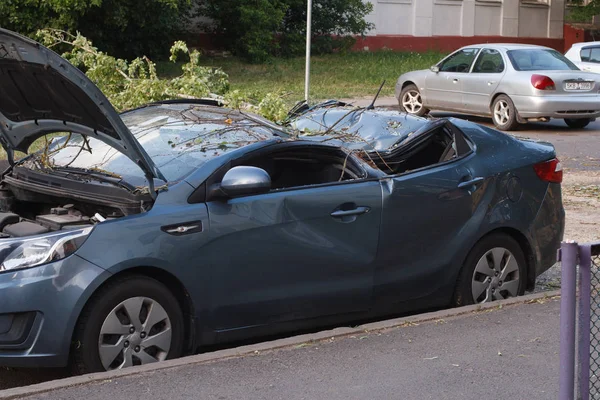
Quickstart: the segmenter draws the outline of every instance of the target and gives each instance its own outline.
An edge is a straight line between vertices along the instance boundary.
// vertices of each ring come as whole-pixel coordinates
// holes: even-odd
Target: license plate
[[[593,87],[593,82],[567,82],[564,87],[568,90],[591,90]]]

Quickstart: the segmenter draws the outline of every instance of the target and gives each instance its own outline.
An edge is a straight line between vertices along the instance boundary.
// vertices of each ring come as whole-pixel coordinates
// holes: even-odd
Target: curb
[[[250,345],[180,358],[159,363],[113,371],[78,376],[0,391],[0,400],[6,400],[35,395],[66,388],[153,372],[185,366],[219,361],[296,346],[307,343],[346,337],[356,334],[404,327],[416,324],[488,310],[536,302],[537,300],[553,298],[560,296],[560,290],[556,290],[523,296],[481,305],[475,305],[456,308],[378,322],[366,324],[353,328],[337,328],[312,334],[301,335]]]

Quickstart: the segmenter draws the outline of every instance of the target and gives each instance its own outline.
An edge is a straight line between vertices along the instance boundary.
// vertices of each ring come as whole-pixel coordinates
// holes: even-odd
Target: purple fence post
[[[576,268],[578,261],[579,246],[575,243],[571,243],[563,242],[561,246],[561,269],[562,273],[561,290],[560,331],[560,367],[559,390],[559,400],[574,400],[575,375],[575,333],[576,311]]]
[[[583,400],[589,400],[590,384],[590,346],[591,324],[590,320],[591,300],[591,267],[592,263],[591,254],[591,245],[582,245],[580,249],[579,274],[579,303],[578,342],[579,346],[578,353],[578,358],[579,394],[578,399]]]

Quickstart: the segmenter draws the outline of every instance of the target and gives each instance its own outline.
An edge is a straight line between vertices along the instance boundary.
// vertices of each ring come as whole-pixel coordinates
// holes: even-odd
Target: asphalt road
[[[600,170],[600,121],[596,121],[581,131],[568,128],[562,121],[558,120],[547,123],[534,123],[523,126],[516,134],[553,143],[556,147],[558,156],[563,163],[566,170]],[[18,370],[12,369],[8,370],[0,368],[0,390],[20,386],[56,379],[67,376],[67,370]],[[457,116],[489,126],[493,126],[490,119],[465,116]],[[433,116],[448,116],[452,114],[435,112]],[[4,161],[0,160],[0,172],[7,166]]]
[[[559,368],[559,299],[544,302],[511,306],[410,326],[300,346],[293,348],[203,364],[190,365],[69,388],[35,396],[35,399],[72,400],[111,400],[116,398],[123,400],[147,398],[157,400],[201,399],[205,400],[246,399],[280,399],[293,400],[310,399],[347,400],[351,399],[470,400],[491,398],[541,400],[556,398]]]

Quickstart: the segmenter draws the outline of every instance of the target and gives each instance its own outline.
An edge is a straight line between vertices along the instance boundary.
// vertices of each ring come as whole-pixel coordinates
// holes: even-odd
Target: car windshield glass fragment
[[[185,104],[150,106],[122,114],[122,119],[138,141],[170,183],[180,180],[211,159],[253,143],[274,138],[277,134],[270,129],[236,111]],[[41,169],[65,167],[99,171],[117,176],[130,183],[137,185],[145,184],[146,180],[142,169],[126,156],[107,144],[95,138],[73,134],[55,138],[47,153],[42,151],[35,156],[33,162],[28,162],[25,166]]]
[[[536,71],[559,70],[579,70],[579,68],[569,60],[557,51],[549,49],[520,49],[518,50],[509,50],[507,53],[510,60],[514,68],[518,71]]]

